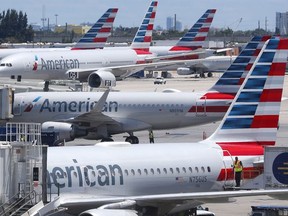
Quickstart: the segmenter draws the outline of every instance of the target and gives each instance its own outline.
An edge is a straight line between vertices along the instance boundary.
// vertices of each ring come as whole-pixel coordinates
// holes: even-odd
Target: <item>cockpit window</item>
[[[12,64],[10,63],[1,63],[0,66],[3,67],[3,66],[12,67]]]

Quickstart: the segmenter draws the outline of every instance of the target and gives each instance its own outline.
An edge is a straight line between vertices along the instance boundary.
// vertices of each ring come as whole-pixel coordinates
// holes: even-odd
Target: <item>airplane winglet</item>
[[[97,103],[95,107],[92,111],[93,112],[102,112],[104,106],[107,99],[108,95],[110,91],[110,88],[109,88],[106,90],[105,91]]]

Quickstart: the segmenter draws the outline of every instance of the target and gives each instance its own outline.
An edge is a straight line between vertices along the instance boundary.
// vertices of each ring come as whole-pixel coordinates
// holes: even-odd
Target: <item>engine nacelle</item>
[[[89,75],[88,78],[88,85],[93,88],[104,88],[116,86],[116,79],[114,75],[109,71],[105,70],[101,70],[94,72]]]
[[[123,209],[91,209],[81,213],[80,216],[112,216],[110,215],[117,216],[138,216],[137,212],[135,210]]]
[[[80,137],[87,135],[87,131],[83,129],[80,129],[75,125],[69,123],[59,122],[55,122],[49,121],[51,122],[44,122],[42,125],[42,134],[49,134],[53,133],[56,135],[55,139],[53,143],[49,143],[52,145],[52,144],[55,145],[64,141],[73,141],[75,138]]]
[[[177,74],[180,75],[189,75],[194,73],[195,72],[190,69],[191,68],[184,67],[181,67],[177,68]]]

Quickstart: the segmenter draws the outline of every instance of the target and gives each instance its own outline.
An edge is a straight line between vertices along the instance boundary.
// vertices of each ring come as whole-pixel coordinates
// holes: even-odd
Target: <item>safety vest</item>
[[[242,167],[240,163],[242,162],[239,160],[236,162],[235,163],[234,168],[235,172],[241,172],[242,171]]]

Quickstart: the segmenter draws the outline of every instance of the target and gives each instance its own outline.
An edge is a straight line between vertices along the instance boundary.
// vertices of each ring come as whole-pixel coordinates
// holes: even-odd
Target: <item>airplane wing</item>
[[[110,89],[107,89],[103,94],[99,100],[94,108],[89,112],[87,112],[83,114],[81,114],[73,118],[66,120],[64,121],[66,122],[75,123],[92,122],[93,120],[93,126],[97,126],[103,124],[103,123],[108,124],[119,124],[118,122],[114,120],[110,117],[102,113],[102,110],[104,106],[108,96]]]
[[[113,203],[109,208],[120,209],[121,207],[121,203],[126,202],[131,204],[131,206],[136,204],[140,205],[145,206],[145,204],[154,203],[162,206],[166,204],[168,207],[172,203],[178,203],[175,207],[171,209],[169,213],[177,212],[177,209],[180,209],[182,204],[186,209],[192,208],[204,203],[209,202],[229,202],[228,198],[248,196],[259,196],[266,195],[280,197],[283,199],[288,199],[288,189],[276,189],[274,190],[250,190],[230,191],[206,192],[186,193],[164,194],[154,195],[132,196],[120,196],[104,197],[86,194],[70,194],[72,193],[60,195],[57,199],[57,207],[71,208],[72,206],[74,210],[77,206],[81,207],[85,206],[88,209],[94,208],[95,209],[100,208],[104,210],[103,206],[107,204],[110,205]]]
[[[185,64],[185,61],[181,60],[178,60],[174,61],[167,61],[151,63],[138,64],[128,65],[119,66],[107,67],[92,68],[82,69],[73,69],[69,70],[66,72],[67,76],[71,79],[78,79],[82,81],[87,81],[88,76],[93,72],[101,70],[111,72],[117,78],[124,78],[129,76],[139,71],[144,70],[150,70],[154,69],[154,70],[162,67],[176,65],[180,65],[178,66]],[[190,60],[188,61],[192,61],[194,60]]]
[[[148,57],[144,59],[148,62],[155,62],[160,60],[164,60],[176,58],[189,56],[192,55],[196,55],[205,53],[205,50],[201,49],[197,49],[197,50],[186,52],[184,52],[176,54],[166,55],[162,56]]]

